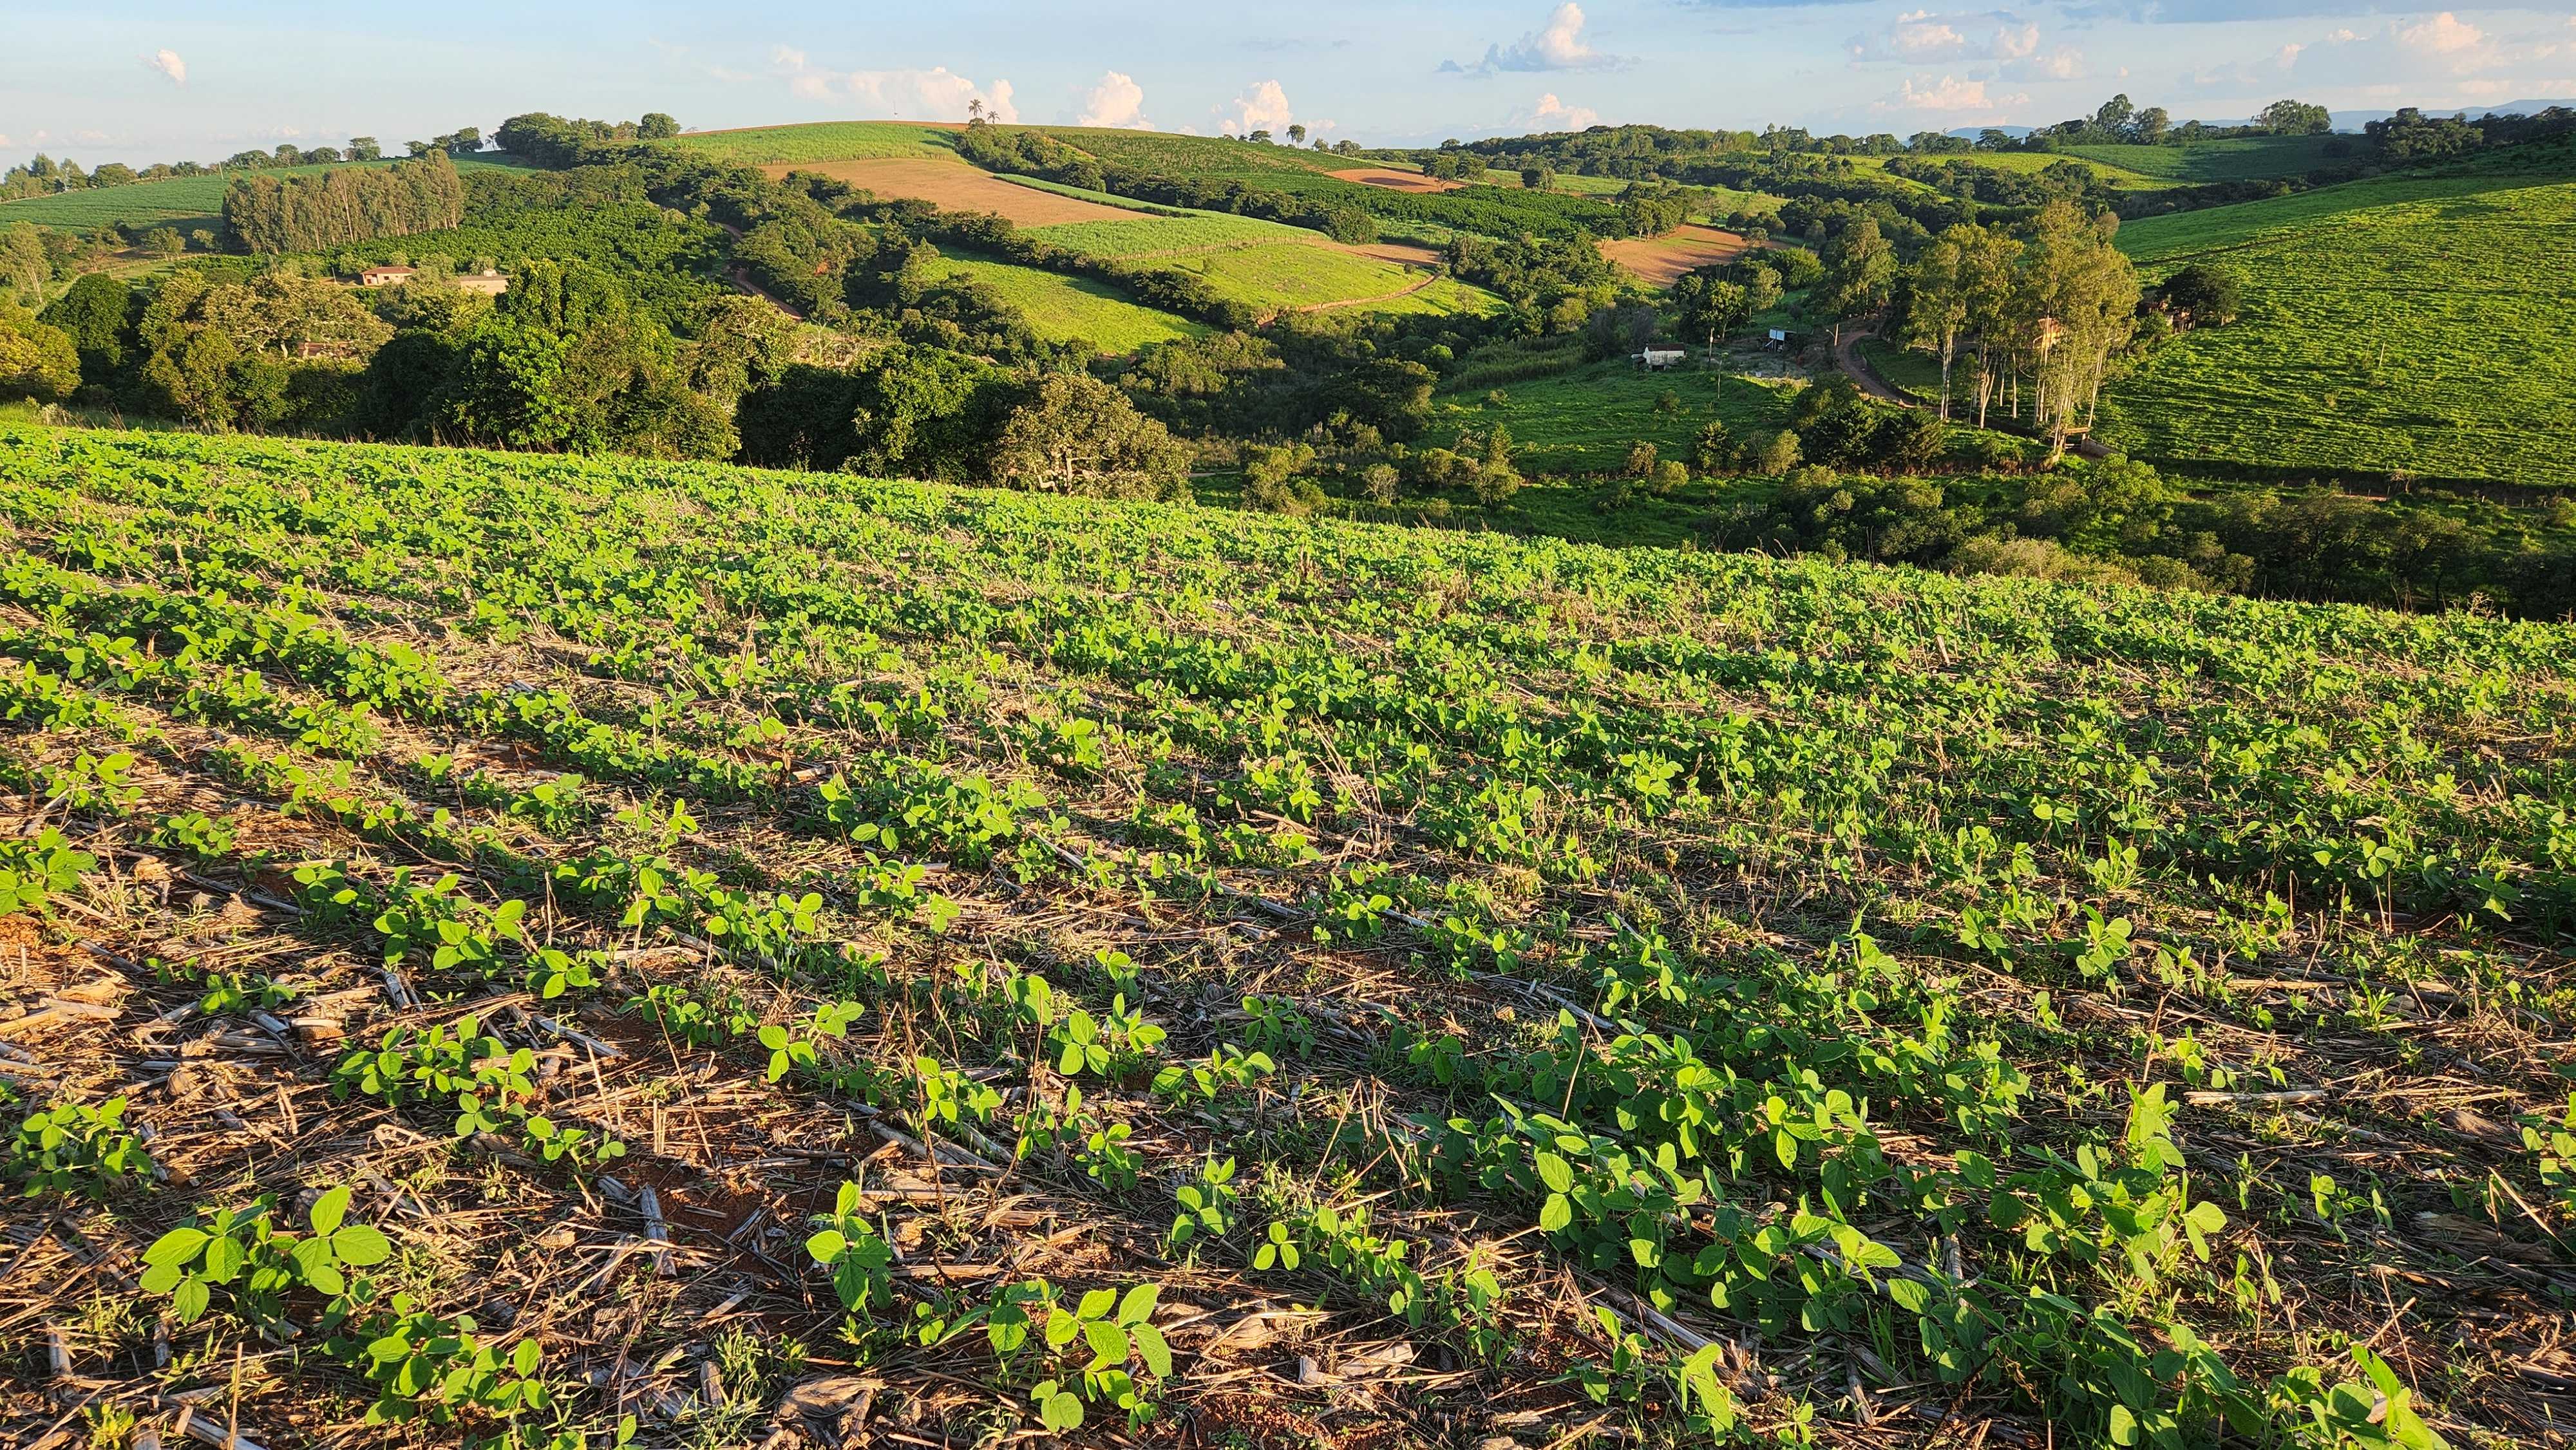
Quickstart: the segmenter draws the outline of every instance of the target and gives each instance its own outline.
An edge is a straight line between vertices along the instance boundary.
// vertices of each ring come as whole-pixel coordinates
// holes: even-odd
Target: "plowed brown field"
[[[774,180],[796,170],[813,173],[861,187],[882,196],[922,199],[947,210],[993,213],[1026,227],[1082,222],[1139,220],[1144,214],[1003,181],[962,161],[910,157],[771,164],[759,168]]]

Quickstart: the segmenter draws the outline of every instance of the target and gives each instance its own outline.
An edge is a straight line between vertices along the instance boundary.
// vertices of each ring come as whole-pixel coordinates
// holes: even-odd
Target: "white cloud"
[[[1920,64],[1959,60],[1984,60],[2011,63],[2029,62],[2037,58],[2042,41],[2039,26],[2012,12],[2003,10],[1943,14],[1919,9],[1898,15],[1879,33],[1851,37],[1846,47],[1855,62],[1889,62]]]
[[[1597,110],[1587,107],[1567,105],[1553,92],[1542,94],[1528,113],[1515,119],[1516,123],[1527,124],[1541,131],[1582,131],[1600,123],[1601,117]]]
[[[14,144],[9,136],[5,134],[0,134],[0,148],[5,148]]]
[[[1873,110],[1958,115],[1973,113],[1980,118],[1999,120],[2004,108],[2028,104],[2028,94],[1989,95],[1985,81],[1944,75],[1937,81],[1926,80],[1920,84],[1912,76],[1905,79],[1897,96],[1873,104]]]
[[[786,78],[790,95],[807,100],[841,100],[870,116],[952,122],[970,118],[970,104],[980,99],[988,116],[1007,125],[1018,120],[1012,82],[1001,78],[984,87],[943,67],[867,70],[840,72],[812,67],[806,52],[780,44],[772,50],[772,67]]]
[[[1248,135],[1255,130],[1283,132],[1293,119],[1292,109],[1280,83],[1276,79],[1257,82],[1232,102],[1232,111],[1219,124],[1220,133],[1230,136]]]
[[[2479,47],[2486,35],[2478,27],[2461,21],[2451,12],[2445,11],[2417,25],[2397,31],[2398,38],[2412,49],[2447,55]]]
[[[2027,81],[2072,80],[2084,74],[2084,55],[2072,46],[2062,46],[2043,54],[2036,54],[2005,64],[2001,74],[2008,79]]]
[[[185,86],[187,78],[187,63],[177,52],[163,47],[144,60],[146,66],[170,79],[176,85]]]
[[[1629,58],[1606,54],[1593,47],[1584,33],[1588,22],[1584,10],[1572,0],[1559,4],[1540,28],[1526,34],[1509,46],[1490,45],[1482,59],[1473,63],[1443,61],[1440,72],[1485,77],[1501,72],[1572,71],[1621,68],[1630,63]]]
[[[1075,124],[1080,126],[1132,129],[1152,129],[1143,111],[1144,93],[1142,87],[1129,75],[1114,70],[1106,72],[1086,96]]]

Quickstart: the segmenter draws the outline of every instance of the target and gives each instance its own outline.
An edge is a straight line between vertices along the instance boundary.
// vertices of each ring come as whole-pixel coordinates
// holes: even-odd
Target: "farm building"
[[[368,268],[359,275],[362,285],[372,288],[408,283],[416,274],[416,268],[399,265],[382,265]]]
[[[1686,358],[1686,350],[1678,348],[1657,348],[1651,346],[1631,357],[1638,366],[1650,371],[1658,371],[1682,365]]]
[[[507,277],[489,269],[479,273],[460,275],[454,279],[455,285],[465,290],[489,296],[497,296],[507,291]]]

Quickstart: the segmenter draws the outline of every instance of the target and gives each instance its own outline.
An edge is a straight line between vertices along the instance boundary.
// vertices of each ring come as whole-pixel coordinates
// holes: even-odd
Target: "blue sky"
[[[619,119],[661,109],[694,129],[857,117],[960,118],[975,97],[1022,122],[1133,125],[1208,133],[1303,123],[1327,138],[1397,145],[1610,122],[1894,132],[2065,119],[2119,90],[2177,117],[2235,118],[2286,94],[2343,109],[2467,106],[2576,95],[2576,20],[2568,8],[2385,8],[2343,0],[2065,0],[1950,9],[1950,0],[1483,0],[1472,3],[1336,0],[1264,7],[1170,0],[986,0],[570,5],[459,0],[422,6],[248,0],[74,5],[0,1],[0,160],[46,151],[88,162],[216,158],[247,146],[319,145],[371,133],[390,145],[535,109]]]

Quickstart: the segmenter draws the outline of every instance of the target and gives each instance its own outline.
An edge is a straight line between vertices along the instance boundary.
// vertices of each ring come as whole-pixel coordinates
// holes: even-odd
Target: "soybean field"
[[[0,1171],[10,1183],[0,1441],[185,1423],[221,1444],[760,1445],[1068,1443],[1178,1445],[2565,1445],[2575,1419],[2576,1161],[2567,933],[2576,922],[2576,628],[1343,523],[732,467],[0,425],[0,758],[13,819],[0,844]]]

